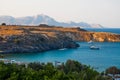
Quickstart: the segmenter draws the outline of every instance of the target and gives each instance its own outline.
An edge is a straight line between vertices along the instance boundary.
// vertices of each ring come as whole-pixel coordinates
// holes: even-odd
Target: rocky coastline
[[[30,53],[46,51],[51,50],[65,48],[76,48],[80,46],[75,42],[78,41],[89,41],[93,39],[96,41],[101,42],[106,42],[104,41],[111,42],[120,42],[120,36],[119,34],[115,34],[102,32],[90,32],[83,29],[77,28],[65,28],[61,27],[43,26],[15,26],[11,25],[13,26],[0,26],[0,53]]]

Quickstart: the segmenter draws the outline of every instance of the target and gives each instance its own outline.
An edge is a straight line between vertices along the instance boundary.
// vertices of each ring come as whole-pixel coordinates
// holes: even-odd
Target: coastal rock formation
[[[47,26],[42,25],[38,26],[0,26],[0,53],[28,53],[45,51],[50,50],[65,48],[75,48],[80,46],[74,41],[88,41],[92,40],[100,42],[120,42],[120,36],[119,34],[115,34],[103,32],[90,32],[83,29],[77,28],[65,28],[61,27]]]
[[[87,41],[94,40],[96,42],[120,42],[120,35],[118,34],[109,33],[105,32],[89,32],[85,31],[87,32],[74,32],[64,33],[65,35],[70,37],[71,38],[76,41],[84,41],[89,42]]]
[[[30,52],[39,52],[49,50],[64,48],[75,48],[79,46],[80,45],[78,45],[73,41],[69,37],[63,36],[58,35],[54,37],[48,37],[47,35],[37,34],[26,34],[24,35],[18,35],[6,36],[3,38],[3,42],[1,42],[0,49],[1,50],[5,52],[6,53],[21,53],[25,52],[23,53],[27,52],[25,53]]]
[[[65,48],[76,48],[80,46],[70,38],[64,35],[52,32],[50,32],[38,31],[41,33],[37,33],[39,32],[31,29],[32,30],[30,30],[26,28],[21,28],[17,26],[14,28],[15,27],[5,26],[4,27],[0,27],[0,53],[25,53],[40,52],[50,50]]]

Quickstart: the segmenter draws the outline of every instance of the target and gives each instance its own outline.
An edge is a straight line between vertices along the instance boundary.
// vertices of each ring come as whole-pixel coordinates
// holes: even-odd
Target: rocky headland
[[[75,42],[78,41],[89,41],[94,39],[94,41],[103,42],[120,42],[120,36],[119,34],[115,34],[103,32],[90,32],[83,29],[77,28],[67,28],[51,26],[44,25],[36,26],[16,26],[8,25],[10,26],[3,25],[5,26],[0,26],[0,53],[27,53],[40,52],[50,50],[65,48],[76,48],[80,46]]]

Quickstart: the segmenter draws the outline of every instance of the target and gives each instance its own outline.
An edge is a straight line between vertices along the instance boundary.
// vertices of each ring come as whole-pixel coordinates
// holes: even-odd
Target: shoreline
[[[120,42],[120,35],[110,33],[102,32],[93,32],[87,31],[83,29],[76,27],[78,28],[65,28],[61,27],[43,26],[19,26],[7,25],[5,26],[0,26],[0,51],[1,51],[0,53],[33,53],[45,51],[57,49],[66,48],[75,48],[79,47],[79,46],[76,41],[83,41],[87,42],[93,39],[94,39],[95,42]]]

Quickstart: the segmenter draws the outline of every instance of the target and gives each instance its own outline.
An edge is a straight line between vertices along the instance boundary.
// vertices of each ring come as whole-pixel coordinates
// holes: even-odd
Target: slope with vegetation
[[[0,62],[0,80],[108,80],[107,77],[104,77],[99,73],[88,66],[82,64],[76,61],[69,60],[65,63],[62,63],[56,66],[55,66],[51,63],[46,63],[48,64],[42,63],[29,63],[27,67],[25,67],[25,64],[17,65],[19,64],[9,64],[11,63],[6,64],[2,63],[4,62]]]

